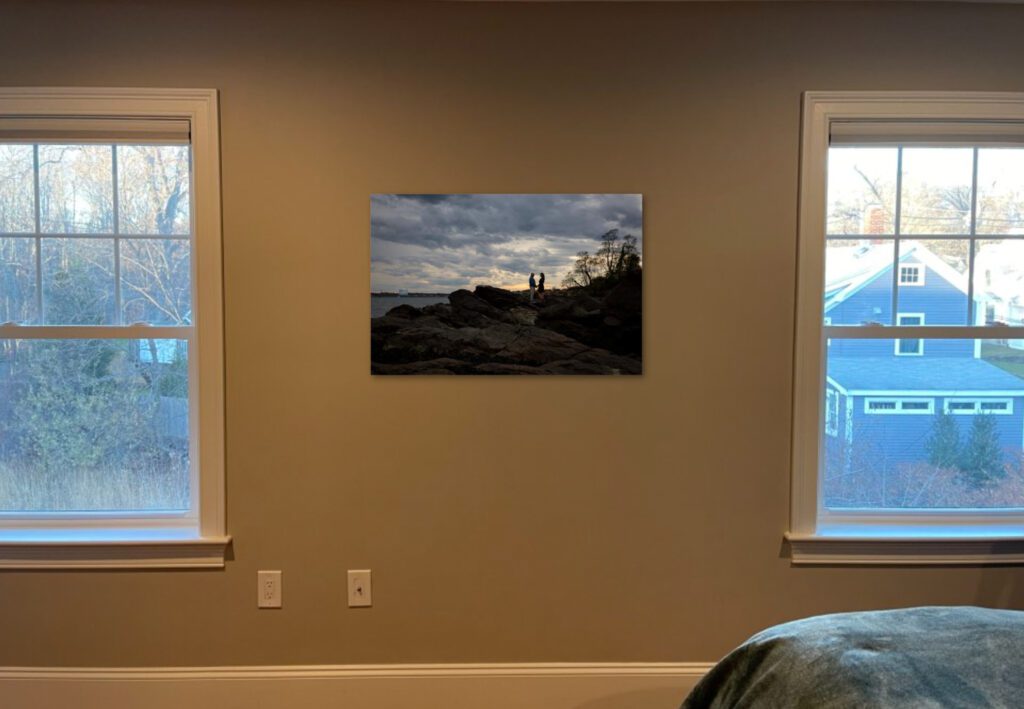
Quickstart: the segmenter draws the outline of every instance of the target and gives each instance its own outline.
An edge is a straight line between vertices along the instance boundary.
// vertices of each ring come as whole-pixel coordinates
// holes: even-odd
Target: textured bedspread
[[[815,617],[779,625],[756,634],[715,666],[686,699],[682,709],[761,707],[845,708],[850,707],[921,708],[936,707],[1024,707],[1024,612],[968,607],[928,607],[886,611],[839,614]]]

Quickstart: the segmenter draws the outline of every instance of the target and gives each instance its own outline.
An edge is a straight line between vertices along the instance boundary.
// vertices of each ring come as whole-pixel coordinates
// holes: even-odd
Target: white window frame
[[[924,265],[919,263],[910,263],[904,264],[902,263],[898,265],[899,270],[898,279],[898,285],[901,287],[916,287],[925,285],[925,279],[926,269]],[[913,270],[918,275],[914,281],[905,281],[903,278],[904,270],[909,271]]]
[[[924,355],[925,343],[924,339],[920,338],[914,338],[913,340],[909,339],[895,339],[894,352],[896,356],[913,357]],[[899,312],[896,317],[896,325],[903,325],[903,318],[919,318],[919,323],[915,326],[922,326],[926,324],[924,313]],[[902,342],[917,342],[917,346],[916,351],[910,352],[903,352],[900,348]]]
[[[116,118],[183,119],[189,121],[192,162],[192,275],[193,321],[191,327],[145,327],[146,336],[189,340],[190,459],[192,466],[193,509],[186,515],[18,513],[0,513],[0,568],[165,568],[222,567],[230,539],[226,534],[224,480],[224,399],[219,124],[216,90],[198,89],[0,88],[0,116],[18,118]],[[127,327],[84,327],[0,324],[0,339],[40,339],[86,334],[101,338],[131,338]]]
[[[989,415],[1013,415],[1013,398],[957,397],[946,398],[943,404],[944,413],[955,415],[976,415],[980,414]],[[1002,410],[982,410],[982,403],[992,403],[1005,404],[1006,408]],[[969,404],[973,405],[972,409],[968,410],[962,409],[951,409],[949,404]]]
[[[1017,136],[1024,121],[1024,94],[965,92],[808,92],[803,95],[797,291],[790,528],[786,535],[792,560],[796,564],[951,564],[1024,563],[1024,509],[909,511],[854,510],[831,514],[822,504],[819,477],[824,458],[826,342],[830,337],[843,336],[864,339],[913,339],[1023,338],[1024,327],[999,327],[998,332],[986,326],[828,326],[823,324],[823,297],[825,252],[827,165],[830,132],[835,122],[869,122],[884,126],[895,121],[961,121],[993,127],[1011,126]],[[975,392],[949,392],[966,396]]]

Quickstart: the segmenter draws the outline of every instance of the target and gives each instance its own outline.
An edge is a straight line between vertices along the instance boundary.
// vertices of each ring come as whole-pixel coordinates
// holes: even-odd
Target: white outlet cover
[[[282,608],[282,572],[279,570],[260,570],[258,573],[258,595],[257,599],[259,608]]]

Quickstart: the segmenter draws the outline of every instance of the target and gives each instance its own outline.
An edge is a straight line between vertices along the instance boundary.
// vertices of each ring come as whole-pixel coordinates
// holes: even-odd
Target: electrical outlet
[[[364,570],[348,570],[348,607],[367,607],[372,606],[371,571],[368,568]]]
[[[282,608],[282,572],[279,570],[260,570],[258,573],[258,608]]]

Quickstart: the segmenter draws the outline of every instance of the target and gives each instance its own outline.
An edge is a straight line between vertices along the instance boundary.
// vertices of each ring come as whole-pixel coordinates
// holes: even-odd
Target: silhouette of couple
[[[545,289],[545,275],[542,271],[539,275],[539,281],[535,280],[534,273],[531,272],[529,278],[530,303],[537,301],[543,302]]]

